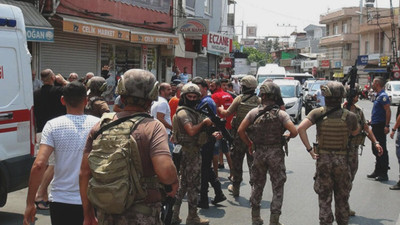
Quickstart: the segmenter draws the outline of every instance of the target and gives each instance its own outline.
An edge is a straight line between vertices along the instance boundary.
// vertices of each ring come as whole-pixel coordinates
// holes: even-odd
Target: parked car
[[[387,82],[384,88],[386,93],[388,94],[390,101],[392,105],[399,105],[400,103],[400,81],[391,81]]]
[[[314,96],[317,91],[320,90],[320,86],[329,82],[330,81],[324,80],[318,80],[314,82],[313,82],[312,86],[309,88],[304,89],[309,92],[307,94],[304,98],[304,102],[305,112],[306,116],[311,110],[316,108],[319,107]]]
[[[299,81],[295,80],[288,80],[279,79],[272,81],[275,83],[280,87],[283,100],[285,105],[286,111],[294,120],[295,123],[299,123],[301,121],[302,117],[302,110],[303,102],[301,90],[301,85]]]
[[[315,80],[314,76],[312,74],[306,73],[291,73],[287,72],[286,74],[286,78],[290,78],[290,77],[296,80],[297,80],[303,85],[306,81],[311,80]]]

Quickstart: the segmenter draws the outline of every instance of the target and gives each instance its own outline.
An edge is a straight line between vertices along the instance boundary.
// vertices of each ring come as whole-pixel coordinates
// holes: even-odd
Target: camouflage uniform
[[[116,214],[107,214],[100,212],[102,211],[97,211],[98,221],[99,221],[99,225],[112,225],[116,224],[121,225],[144,225],[144,224],[148,225],[152,224],[153,225],[160,225],[162,224],[159,216],[160,215],[161,207],[161,203],[156,203],[152,204],[147,204],[145,205],[153,209],[151,213],[144,213],[139,211],[141,210],[135,211],[137,210],[127,210],[125,214],[120,215]]]

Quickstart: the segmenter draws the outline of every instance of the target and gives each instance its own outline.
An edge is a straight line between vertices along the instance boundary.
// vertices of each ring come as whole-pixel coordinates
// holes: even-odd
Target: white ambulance
[[[25,29],[23,14],[18,7],[2,4],[0,4],[0,109],[0,207],[4,206],[7,200],[7,193],[27,187],[30,171],[34,158],[35,133],[33,120],[34,116],[33,109],[33,98],[31,68],[30,65],[31,56],[28,50]]]

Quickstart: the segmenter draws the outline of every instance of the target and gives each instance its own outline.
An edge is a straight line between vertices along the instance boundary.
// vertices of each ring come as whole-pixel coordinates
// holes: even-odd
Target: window
[[[193,0],[186,0],[186,7],[191,9],[194,10],[195,6],[195,2],[197,1]]]
[[[212,0],[205,0],[205,10],[204,12],[209,15],[212,15]]]
[[[344,34],[349,33],[348,28],[348,24],[345,20],[342,25],[342,33]]]
[[[365,45],[364,54],[369,54],[369,41],[365,41]]]
[[[339,33],[339,28],[337,23],[334,23],[333,26],[333,35],[335,35]]]
[[[330,26],[328,25],[326,25],[326,36],[329,36],[330,32],[329,31]]]

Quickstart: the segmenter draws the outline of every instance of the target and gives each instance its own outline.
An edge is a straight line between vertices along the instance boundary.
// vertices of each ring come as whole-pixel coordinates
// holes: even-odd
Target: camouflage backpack
[[[104,113],[101,120],[101,129],[95,134],[92,149],[88,157],[92,177],[89,181],[88,192],[88,197],[90,201],[97,209],[109,214],[120,214],[137,202],[144,199],[147,194],[144,188],[144,180],[141,159],[137,144],[131,133],[145,117],[151,118],[148,114],[136,114],[128,117],[124,117],[114,121],[113,120],[115,113]],[[156,176],[152,182],[158,182]]]
[[[258,96],[254,94],[250,95],[243,95],[243,93],[240,97],[242,98],[237,109],[236,115],[235,116],[232,121],[232,127],[237,130],[240,124],[243,120],[247,114],[250,110],[257,107],[260,103],[259,97]]]

